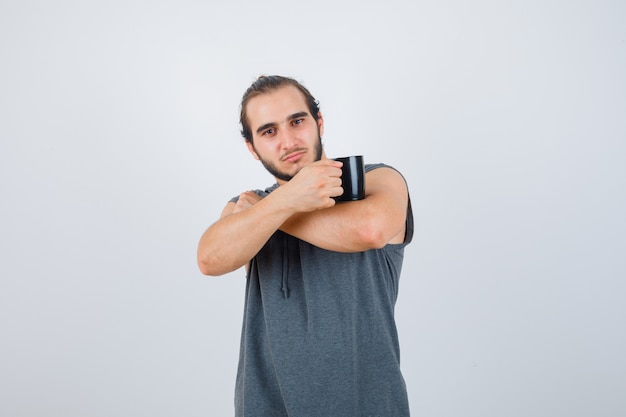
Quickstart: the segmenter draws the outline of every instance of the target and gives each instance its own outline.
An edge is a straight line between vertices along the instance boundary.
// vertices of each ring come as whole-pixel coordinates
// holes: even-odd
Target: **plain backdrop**
[[[248,153],[239,134],[238,115],[241,94],[259,74],[281,74],[297,78],[317,96],[326,122],[324,142],[328,157],[363,154],[367,162],[383,162],[400,169],[408,180],[416,219],[415,241],[407,248],[396,312],[401,341],[402,361],[413,416],[433,417],[626,416],[626,236],[626,4],[622,0],[332,1],[313,2],[161,0],[58,1],[0,1],[0,415],[8,417],[231,416],[245,282],[242,269],[221,277],[203,277],[195,264],[198,237],[218,217],[227,200],[245,190],[270,186],[274,181]]]

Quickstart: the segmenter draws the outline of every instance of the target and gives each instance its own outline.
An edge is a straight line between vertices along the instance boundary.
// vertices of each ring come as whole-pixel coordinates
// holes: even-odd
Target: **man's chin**
[[[274,167],[264,164],[265,167],[268,172],[278,180],[281,180],[286,182],[290,181],[297,172],[294,172],[293,174],[286,172],[280,171]]]
[[[282,171],[278,173],[280,174],[274,176],[284,181],[289,181],[303,168],[300,166],[294,166],[292,170],[287,172]]]
[[[288,181],[292,179],[300,170],[312,162],[300,160],[296,162],[288,164],[288,169],[283,171],[283,170],[274,169],[270,171],[275,177],[284,181]]]

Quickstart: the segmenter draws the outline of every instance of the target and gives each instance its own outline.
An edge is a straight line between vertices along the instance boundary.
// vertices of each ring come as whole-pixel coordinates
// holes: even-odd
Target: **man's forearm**
[[[345,203],[329,208],[307,213],[299,213],[292,216],[279,227],[282,231],[323,249],[340,252],[358,252],[371,249],[377,245],[372,239],[371,226],[373,222],[366,217],[366,213],[353,206],[359,202],[349,203],[352,207],[347,207]]]
[[[301,213],[293,215],[280,226],[281,230],[298,238],[324,249],[341,252],[358,252],[376,248],[381,248],[389,243],[397,243],[403,240],[408,198],[408,193],[404,180],[397,172],[390,169],[379,169],[369,172],[365,199],[359,201],[340,203],[332,207],[307,213]]]
[[[234,208],[234,203],[229,204],[231,210],[230,214],[226,213],[203,234],[198,247],[198,263],[202,273],[215,276],[224,274],[235,270],[244,265],[255,256],[271,236],[288,217],[290,213],[286,210],[276,206],[270,199],[265,199],[245,210],[238,212],[231,212]]]

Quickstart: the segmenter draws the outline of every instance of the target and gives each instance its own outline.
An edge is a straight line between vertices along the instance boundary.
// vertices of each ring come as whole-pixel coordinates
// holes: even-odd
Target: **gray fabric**
[[[235,393],[236,417],[358,417],[405,417],[410,415],[405,385],[400,369],[399,345],[394,316],[394,308],[398,293],[398,284],[403,258],[404,247],[410,242],[413,231],[411,204],[407,208],[407,230],[404,244],[389,244],[382,249],[356,253],[341,253],[324,250],[279,231],[273,235],[249,265],[247,280],[239,362]],[[366,172],[386,165],[366,165]],[[265,197],[275,186],[257,194]]]

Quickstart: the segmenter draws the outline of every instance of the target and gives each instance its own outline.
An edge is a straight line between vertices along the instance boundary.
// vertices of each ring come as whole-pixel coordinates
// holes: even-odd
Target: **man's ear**
[[[251,141],[246,140],[245,142],[247,146],[249,151],[256,160],[260,160],[260,159],[254,148],[254,147]]]

